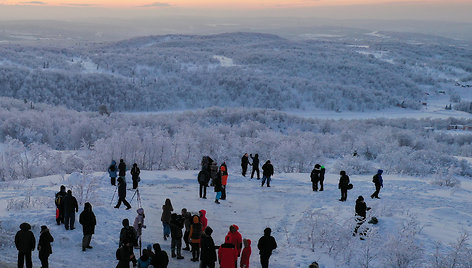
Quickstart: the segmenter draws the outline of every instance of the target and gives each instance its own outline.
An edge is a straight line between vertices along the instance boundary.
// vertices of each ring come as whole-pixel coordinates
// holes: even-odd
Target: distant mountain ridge
[[[382,34],[371,36],[362,35],[357,38],[325,40],[289,40],[271,34],[245,33],[240,32],[212,35],[171,35],[142,37],[111,43],[88,43],[66,48],[47,48],[22,45],[0,45],[0,96],[4,96],[65,106],[73,109],[94,111],[101,105],[105,105],[113,111],[150,111],[203,108],[215,106],[224,107],[246,107],[288,109],[323,109],[339,111],[363,111],[378,110],[398,106],[416,109],[420,107],[425,90],[435,90],[458,78],[465,77],[472,69],[472,64],[464,60],[472,53],[465,48],[436,44],[422,46],[391,39]],[[449,77],[436,77],[435,72],[447,68]],[[436,54],[442,55],[435,58],[429,57]]]

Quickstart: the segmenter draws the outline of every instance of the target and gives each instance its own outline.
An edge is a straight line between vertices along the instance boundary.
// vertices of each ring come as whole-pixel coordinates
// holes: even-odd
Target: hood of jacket
[[[206,210],[200,210],[199,212],[201,215],[201,217],[206,217]]]
[[[27,231],[31,229],[31,225],[29,223],[23,222],[25,223],[20,224],[20,229],[24,231]]]
[[[251,240],[250,239],[246,239],[247,245],[247,247],[250,247],[251,245]]]
[[[116,165],[116,161],[114,160],[112,160],[111,165]]]
[[[92,205],[88,202],[87,201],[84,205],[84,210],[90,210],[91,212],[92,208]]]
[[[264,236],[270,236],[271,234],[271,228],[265,228],[264,231]]]
[[[143,208],[139,208],[138,207],[137,212],[139,215],[143,215],[144,213],[144,209]]]
[[[209,236],[211,236],[211,235],[213,231],[211,227],[207,226],[204,231],[205,234]]]
[[[377,173],[380,174],[384,173],[383,172],[382,168],[381,170],[380,168]]]

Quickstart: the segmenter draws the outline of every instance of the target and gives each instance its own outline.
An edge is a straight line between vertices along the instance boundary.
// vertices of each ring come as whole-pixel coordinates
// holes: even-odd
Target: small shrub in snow
[[[461,184],[460,180],[456,178],[455,174],[458,170],[457,168],[451,167],[444,171],[438,172],[435,176],[432,182],[432,184],[440,186],[451,187],[459,187]]]
[[[97,189],[99,184],[99,177],[80,173],[74,171],[69,177],[67,181],[68,186],[72,191],[73,194],[76,198],[79,204],[83,204],[86,202],[92,202],[96,200]]]
[[[362,158],[362,157],[349,156],[335,162],[333,169],[337,172],[343,170],[345,170],[348,175],[352,175],[369,174],[373,173],[376,170],[373,163]]]
[[[431,268],[441,268],[445,267],[452,268],[467,268],[471,267],[472,263],[472,248],[469,242],[470,238],[470,234],[464,231],[459,237],[456,242],[446,247],[439,242],[436,246],[436,251],[433,256],[431,263]]]

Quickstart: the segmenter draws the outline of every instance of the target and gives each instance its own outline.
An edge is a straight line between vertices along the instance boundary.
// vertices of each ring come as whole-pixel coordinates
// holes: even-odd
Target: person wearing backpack
[[[66,230],[73,230],[75,229],[74,224],[75,226],[75,213],[78,212],[78,203],[76,199],[72,194],[72,190],[68,190],[66,195],[63,200],[64,206],[64,215],[65,221],[64,225]]]
[[[48,226],[42,225],[44,226],[41,226],[40,236],[37,249],[38,249],[39,254],[39,258],[41,262],[41,267],[44,268],[48,268],[49,266],[48,259],[49,257],[52,253],[52,249],[51,244],[54,240],[47,227]]]
[[[341,198],[338,200],[343,202],[347,200],[347,193],[350,181],[349,178],[349,176],[347,176],[345,171],[340,171],[340,176],[341,176],[339,181],[338,188],[341,192]]]
[[[372,200],[375,196],[375,198],[380,199],[380,198],[378,195],[380,191],[381,187],[383,187],[383,180],[382,176],[383,170],[381,169],[380,168],[377,172],[377,174],[373,176],[373,182],[375,185],[376,190],[375,191],[371,196]]]
[[[109,167],[108,166],[108,171],[111,181],[111,185],[115,186],[116,184],[117,170],[118,170],[115,159],[114,161],[113,159],[112,161]]]
[[[59,224],[64,223],[64,208],[63,199],[66,195],[66,189],[64,185],[61,185],[60,190],[55,196],[56,212],[56,219],[57,225],[61,225]]]
[[[125,209],[127,210],[131,209],[131,205],[126,201],[126,182],[124,177],[120,176],[118,179],[118,202],[115,208],[120,208],[122,201],[127,208]]]
[[[122,223],[123,227],[120,232],[120,246],[123,246],[128,247],[127,251],[131,257],[128,261],[128,265],[129,265],[129,261],[133,261],[133,266],[136,266],[137,261],[134,255],[133,250],[133,246],[137,246],[137,235],[136,231],[133,227],[129,225],[129,220],[127,219],[123,219]]]
[[[259,162],[259,155],[257,154],[253,157],[251,153],[250,156],[252,160],[252,164],[249,165],[252,165],[251,180],[253,177],[255,172],[257,173],[257,177],[258,181],[260,179]]]
[[[93,249],[90,245],[91,240],[94,233],[95,228],[96,224],[96,218],[91,205],[89,202],[86,202],[84,206],[84,211],[80,214],[79,218],[79,222],[83,227],[82,251],[84,251],[88,248],[89,249]]]
[[[199,189],[199,197],[205,199],[206,199],[206,189],[210,180],[210,174],[206,169],[202,169],[199,173],[198,176],[198,180],[200,188]]]
[[[132,176],[133,185],[133,189],[137,189],[138,188],[138,184],[140,180],[139,174],[140,176],[140,170],[137,165],[137,163],[134,163],[132,168],[130,172]]]

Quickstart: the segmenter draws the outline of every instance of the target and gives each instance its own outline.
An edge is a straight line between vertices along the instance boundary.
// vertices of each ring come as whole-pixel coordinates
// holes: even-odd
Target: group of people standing
[[[258,153],[254,155],[250,154],[248,157],[248,154],[246,153],[242,156],[241,160],[242,176],[246,176],[248,165],[252,166],[251,179],[253,179],[255,173],[257,176],[258,181],[260,178],[259,162],[260,162]],[[264,185],[267,180],[267,187],[270,187],[271,176],[272,177],[274,173],[274,168],[270,160],[267,160],[262,167],[263,172],[263,176],[262,180],[261,187],[264,186]],[[249,161],[249,157],[251,158],[252,162],[251,164]]]
[[[208,198],[206,196],[207,189],[206,189],[209,185],[214,187],[214,191],[216,194],[215,199],[215,203],[220,204],[219,200],[226,200],[226,192],[228,180],[228,175],[229,177],[227,166],[225,161],[218,168],[217,162],[212,159],[208,156],[203,156],[201,163],[201,170],[198,175],[197,179],[199,184],[199,197],[204,199]]]
[[[111,185],[116,186],[116,181],[119,183],[117,187],[118,191],[118,201],[115,208],[119,208],[122,202],[125,205],[127,210],[131,209],[131,205],[129,203],[126,199],[127,184],[126,183],[126,173],[127,169],[126,164],[123,159],[120,159],[120,162],[118,166],[116,165],[116,161],[113,160],[108,168],[108,172],[111,180]],[[132,189],[136,190],[138,189],[138,185],[140,181],[140,170],[136,163],[134,163],[130,173],[132,177],[133,187]],[[117,170],[118,172],[118,180],[116,180],[117,177]]]

